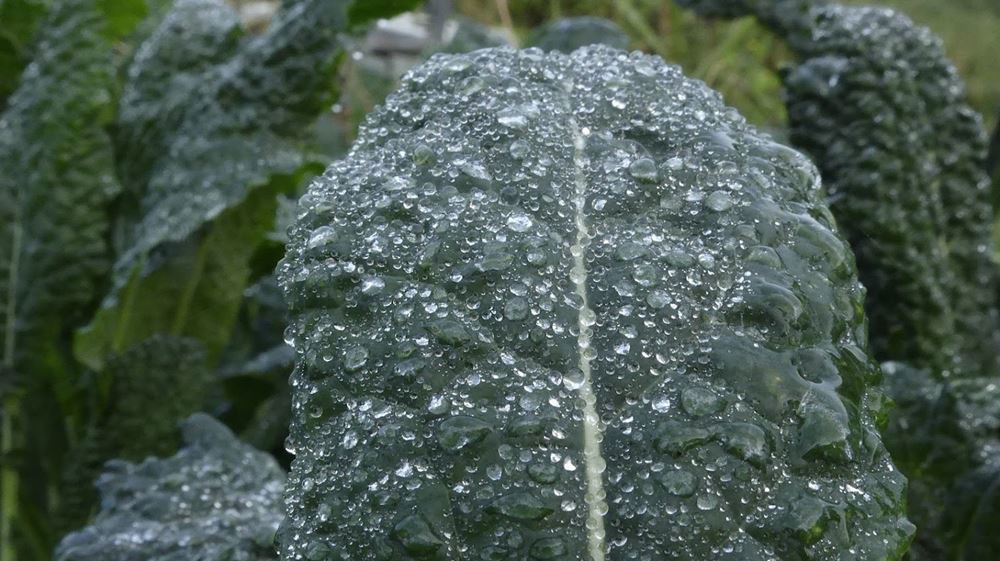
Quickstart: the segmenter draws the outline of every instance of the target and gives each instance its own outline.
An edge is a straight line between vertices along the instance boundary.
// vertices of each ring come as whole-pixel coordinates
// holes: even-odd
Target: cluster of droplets
[[[435,59],[407,74],[399,91],[367,120],[349,157],[331,167],[303,198],[287,256],[278,270],[294,317],[287,337],[298,353],[291,448],[296,454],[286,500],[289,517],[279,539],[284,559],[586,559],[835,558],[835,552],[862,542],[857,559],[874,559],[905,541],[907,529],[897,517],[902,481],[885,458],[873,424],[882,400],[868,388],[878,375],[862,348],[861,292],[848,251],[819,200],[817,172],[801,155],[758,135],[711,91],[653,57],[594,47],[565,55],[497,49]]]

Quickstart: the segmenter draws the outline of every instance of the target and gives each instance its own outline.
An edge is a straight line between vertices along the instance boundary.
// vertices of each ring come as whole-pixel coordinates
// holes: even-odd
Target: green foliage
[[[814,33],[824,39],[793,45],[804,61],[785,77],[792,141],[814,156],[829,186],[832,210],[844,226],[858,259],[862,282],[868,287],[873,349],[880,358],[906,361],[944,376],[993,376],[997,369],[996,349],[1000,347],[995,306],[995,273],[991,262],[992,216],[988,183],[981,164],[985,146],[981,120],[967,104],[962,84],[935,37],[896,13],[871,9],[830,7],[817,13]],[[892,115],[891,119],[873,119],[876,114]]]
[[[273,224],[277,192],[292,192],[304,174],[316,171],[303,152],[302,137],[315,116],[331,102],[333,73],[341,53],[335,33],[346,26],[345,3],[306,0],[288,8],[264,35],[240,42],[237,15],[225,6],[210,0],[180,0],[156,31],[136,52],[121,101],[118,142],[127,202],[137,210],[119,224],[120,246],[113,288],[93,322],[78,337],[75,348],[82,363],[100,369],[105,356],[158,331],[196,337],[205,342],[211,357],[216,357],[225,344],[239,308],[240,294],[249,281],[249,259]],[[165,297],[177,305],[166,309],[157,300]],[[191,247],[191,237],[200,232],[202,239]]]
[[[994,209],[1000,208],[1000,116],[992,134],[987,158],[986,167],[987,173],[992,177],[993,185]]]
[[[15,89],[22,71],[31,59],[32,39],[40,22],[46,13],[46,0],[4,0],[0,5],[0,108],[4,108],[6,99]]]
[[[887,446],[910,481],[909,512],[920,530],[910,557],[915,560],[974,559],[973,551],[1000,547],[995,536],[973,529],[974,543],[954,521],[970,517],[966,486],[970,479],[982,479],[995,462],[997,410],[983,402],[996,400],[998,332],[996,304],[997,277],[991,251],[993,218],[989,180],[983,170],[987,143],[980,116],[968,105],[964,86],[936,36],[891,10],[834,6],[799,0],[762,0],[748,3],[746,7],[786,39],[801,61],[783,74],[792,141],[813,156],[827,183],[832,210],[851,242],[868,295],[872,348],[880,359],[904,361],[915,367],[892,365],[887,369],[891,395],[899,404],[886,435]],[[712,0],[685,2],[712,13]],[[788,9],[791,1],[804,9]]]
[[[235,411],[251,411],[241,429],[256,441],[280,447],[282,406],[287,406],[287,359],[268,370],[268,395],[245,402],[244,379],[228,376],[221,386],[215,369],[230,353],[246,286],[273,269],[281,247],[271,240],[281,194],[293,194],[321,165],[309,146],[312,124],[338,95],[336,72],[342,57],[340,33],[363,22],[347,19],[351,1],[292,0],[286,3],[267,30],[256,36],[243,33],[236,12],[220,0],[179,0],[173,3],[139,0],[4,0],[0,2],[0,213],[0,308],[2,447],[0,458],[0,561],[50,559],[52,545],[65,529],[83,522],[95,506],[90,481],[103,462],[112,457],[135,459],[176,450],[173,426],[183,417],[206,406],[235,421]],[[394,6],[367,3],[367,17],[390,14]],[[267,349],[251,346],[247,355],[263,355]]]
[[[173,453],[178,447],[177,423],[202,409],[211,380],[202,344],[195,340],[156,335],[131,348],[126,352],[111,358],[97,383],[108,386],[107,395],[101,397],[97,419],[91,429],[69,453],[70,459],[62,475],[61,505],[58,513],[60,530],[64,531],[76,528],[87,520],[96,502],[93,485],[102,463],[109,458],[140,460],[149,455],[165,455]]]
[[[68,393],[68,358],[59,343],[70,329],[86,317],[106,274],[109,252],[106,242],[109,224],[103,209],[119,189],[114,176],[111,142],[102,127],[110,120],[113,78],[110,46],[103,34],[103,22],[91,1],[69,0],[47,15],[34,48],[35,60],[26,71],[0,119],[0,309],[4,315],[0,327],[0,425],[0,561],[13,561],[20,496],[31,496],[36,489],[22,481],[24,447],[32,441],[23,435],[43,425],[34,420],[29,426],[21,417],[21,395],[27,391],[44,397],[30,401],[59,408]]]
[[[104,209],[120,188],[115,178],[111,143],[103,128],[110,120],[114,69],[111,62],[110,47],[101,34],[102,20],[90,1],[75,0],[54,11],[46,21],[37,48],[38,56],[9,103],[0,125],[0,210],[3,214],[0,244],[0,296],[5,319],[1,328],[4,364],[8,372],[38,369],[43,372],[58,366],[57,342],[68,327],[84,319],[106,274],[109,251],[106,241],[109,225]]]
[[[258,4],[220,0],[0,0],[0,561],[48,561],[65,532],[92,523],[62,540],[58,559],[273,559],[285,476],[277,466],[296,454],[281,545],[284,556],[312,559],[588,558],[767,559],[899,559],[913,531],[901,508],[921,527],[908,556],[914,561],[989,559],[997,549],[1000,430],[995,287],[986,178],[998,163],[999,130],[987,155],[984,133],[938,40],[898,15],[875,9],[816,7],[820,0],[509,0],[457,0],[461,16],[423,38],[396,21],[410,46],[402,53],[361,35],[377,19],[417,6],[417,0],[283,0],[274,19],[255,16]],[[957,0],[946,8],[930,0],[887,0],[940,29],[979,109],[997,102],[990,58],[1000,14],[989,0]],[[868,292],[872,351],[853,259],[821,199],[816,171],[802,157],[755,132],[714,94],[653,58],[595,47],[567,55],[505,51],[439,58],[406,76],[400,92],[385,100],[404,72],[430,55],[517,42],[564,52],[595,42],[658,53],[709,84],[753,122],[780,128],[787,117],[778,89],[784,83],[792,141],[817,159],[840,227],[853,244]],[[382,101],[351,152],[293,205],[311,175],[346,152],[358,123]],[[280,274],[292,308],[286,308],[273,272],[294,221],[291,247]],[[883,365],[892,412],[872,357],[903,361]],[[705,23],[679,4],[719,17],[757,16]]]
[[[820,196],[817,171],[804,157],[753,130],[712,91],[655,57],[592,46],[567,54],[485,49],[468,55],[439,56],[407,74],[399,90],[368,118],[348,158],[333,165],[304,195],[279,276],[292,313],[289,335],[297,354],[290,449],[296,451],[287,491],[288,518],[279,535],[283,559],[656,558],[668,547],[677,560],[731,559],[900,559],[914,529],[903,515],[904,480],[888,459],[875,425],[885,412],[879,370],[866,352],[863,295],[850,254]]]
[[[164,459],[150,458],[138,464],[116,461],[109,463],[97,484],[102,495],[101,510],[91,525],[64,538],[55,555],[56,561],[170,561],[182,559],[196,559],[204,561],[225,561],[229,560],[262,561],[276,558],[271,545],[274,533],[281,519],[281,500],[285,475],[271,457],[241,442],[223,425],[206,415],[198,414],[187,420],[183,427],[185,446],[174,456]]]

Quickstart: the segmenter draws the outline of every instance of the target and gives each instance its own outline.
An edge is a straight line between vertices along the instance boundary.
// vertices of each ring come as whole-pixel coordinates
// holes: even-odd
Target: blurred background
[[[339,118],[347,131],[393,88],[394,77],[435,49],[455,51],[501,43],[529,46],[539,38],[539,30],[559,19],[576,16],[599,16],[614,22],[623,34],[627,47],[652,52],[683,67],[687,74],[705,81],[752,122],[780,134],[785,118],[777,70],[791,58],[779,40],[750,18],[732,22],[718,21],[709,23],[673,3],[654,0],[435,0],[427,3],[425,19],[406,15],[373,31],[376,41],[360,42],[349,64],[344,65],[347,81]],[[967,84],[972,105],[983,114],[988,125],[995,122],[1000,104],[1000,66],[995,59],[1000,50],[1000,2],[993,0],[885,0],[879,3],[902,10],[918,23],[929,27],[944,40],[946,50]],[[258,18],[262,24],[270,10],[268,2],[244,1],[239,4],[249,19]],[[854,4],[869,4],[861,0],[846,0]]]

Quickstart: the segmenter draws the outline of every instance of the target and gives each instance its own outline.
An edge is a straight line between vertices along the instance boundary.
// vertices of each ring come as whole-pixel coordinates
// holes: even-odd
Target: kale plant
[[[633,41],[616,23],[589,16],[556,21],[526,35],[528,49],[492,48],[513,36],[475,23],[435,21],[439,40],[419,39],[403,58],[413,62],[443,51],[396,82],[398,61],[362,36],[378,19],[417,7],[419,0],[288,0],[247,5],[220,0],[0,0],[0,392],[0,561],[278,560],[770,560],[959,561],[990,558],[1000,546],[1000,413],[998,297],[990,176],[996,174],[1000,135],[990,140],[938,38],[894,11],[807,0],[677,0],[712,18],[754,17],[785,40],[796,61],[782,71],[791,149],[750,125],[709,88],[656,57],[621,51]],[[619,5],[631,30],[645,12]],[[383,37],[417,20],[376,26]],[[275,9],[248,25],[246,10]]]
[[[862,289],[855,276],[854,261],[820,196],[818,173],[805,157],[759,134],[713,92],[654,57],[601,48],[583,48],[569,56],[539,51],[484,50],[465,56],[436,57],[407,76],[399,90],[368,118],[349,157],[331,166],[304,197],[280,275],[291,310],[290,339],[297,349],[290,448],[295,452],[287,493],[288,518],[280,536],[282,559],[579,559],[658,558],[668,548],[675,559],[843,559],[899,559],[914,529],[902,513],[905,481],[889,460],[876,429],[886,402],[879,388],[880,371],[866,351]]]
[[[903,16],[888,9],[831,5],[810,0],[754,0],[721,4],[712,0],[679,0],[705,14],[730,17],[752,13],[786,39],[800,61],[783,72],[792,142],[813,156],[826,182],[831,210],[844,229],[858,260],[859,276],[867,289],[873,351],[879,360],[903,362],[886,368],[893,397],[901,402],[885,437],[895,460],[911,479],[910,513],[921,530],[910,556],[915,559],[975,559],[977,548],[1000,548],[1000,539],[978,531],[979,539],[969,541],[965,526],[985,526],[996,513],[994,493],[977,498],[966,489],[997,471],[998,401],[1000,331],[997,321],[997,276],[992,247],[993,212],[989,176],[984,173],[987,139],[981,118],[965,101],[965,88],[938,39]]]

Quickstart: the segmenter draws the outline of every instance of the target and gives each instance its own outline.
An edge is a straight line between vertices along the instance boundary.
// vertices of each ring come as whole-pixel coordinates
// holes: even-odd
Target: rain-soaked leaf
[[[946,55],[940,39],[897,12],[882,8],[829,5],[819,0],[677,0],[709,15],[737,16],[752,13],[786,39],[800,61],[783,73],[792,143],[811,155],[822,172],[833,212],[857,256],[860,279],[869,291],[867,303],[874,354],[881,360],[902,361],[942,377],[994,376],[997,371],[1000,334],[995,303],[997,278],[991,256],[993,219],[989,179],[983,171],[987,136],[980,116],[969,106],[964,83]]]
[[[202,410],[212,374],[205,364],[205,352],[197,340],[158,335],[141,342],[119,355],[112,356],[101,375],[100,385],[107,386],[98,418],[71,448],[60,478],[60,499],[57,511],[58,527],[64,531],[78,528],[98,503],[93,483],[105,461],[114,458],[137,461],[153,455],[168,455],[176,451],[180,440],[177,431],[177,424],[195,412]]]
[[[1000,431],[987,438],[975,424],[1000,425],[995,408],[983,407],[982,396],[996,394],[1000,335],[997,316],[997,275],[993,256],[991,192],[985,168],[986,138],[981,118],[968,104],[964,85],[937,36],[889,9],[832,5],[816,0],[745,0],[731,4],[738,12],[754,14],[784,38],[801,61],[783,73],[792,142],[813,156],[825,179],[832,210],[857,256],[860,279],[869,291],[866,306],[871,322],[872,349],[877,359],[903,362],[915,367],[886,370],[902,406],[884,438],[911,483],[909,513],[919,529],[910,558],[915,561],[953,559],[969,545],[942,531],[942,524],[955,519],[952,486],[968,470],[976,467]],[[722,0],[678,0],[710,15],[743,15],[721,12]]]
[[[876,429],[885,405],[878,368],[866,351],[863,297],[851,254],[821,198],[819,175],[806,158],[759,133],[709,89],[652,56],[588,46],[571,54],[496,49],[434,58],[406,76],[399,90],[368,118],[349,157],[331,166],[304,197],[279,274],[293,316],[287,338],[297,351],[289,450],[294,453],[280,543],[282,559],[590,559],[715,560],[899,560],[914,530],[903,514],[905,481],[889,460]]]
[[[109,462],[97,483],[102,499],[101,511],[90,525],[65,537],[56,551],[56,561],[173,561],[188,560],[211,561],[263,561],[277,558],[273,548],[273,536],[282,518],[281,499],[285,476],[273,458],[239,441],[224,425],[204,414],[195,414],[183,424],[184,449],[166,459],[150,458],[138,464],[118,460]]]

